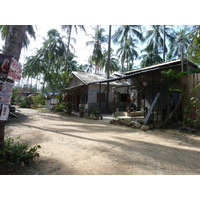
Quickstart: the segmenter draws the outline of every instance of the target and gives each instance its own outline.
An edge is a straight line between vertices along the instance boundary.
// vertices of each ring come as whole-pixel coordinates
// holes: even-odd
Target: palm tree
[[[86,33],[86,31],[83,25],[62,25],[61,27],[62,29],[67,31],[68,35],[68,39],[67,50],[67,56],[66,63],[66,67],[69,71],[68,67],[68,63],[69,65],[68,60],[68,56],[70,52],[70,48],[68,47],[70,47],[70,43],[72,30],[74,28],[77,35],[78,31],[78,28]]]
[[[134,49],[136,48],[138,48],[134,45],[138,42],[137,39],[132,39],[134,38],[130,37],[125,40],[126,41],[121,41],[120,46],[120,48],[116,51],[118,52],[116,52],[120,59],[122,67],[122,72],[124,72],[124,64],[126,61],[127,65],[127,71],[132,70],[133,63],[134,61],[138,56],[138,54],[136,50]]]
[[[164,61],[160,59],[160,55],[162,52],[163,50],[164,54],[163,58],[165,58],[165,52],[167,52],[167,47],[165,41],[165,37],[170,41],[174,40],[173,39],[173,30],[170,25],[169,27],[165,25],[152,25],[150,30],[148,30],[146,35],[145,38],[146,43],[147,41],[147,46],[144,51],[151,54],[150,58],[152,55],[152,53],[154,58],[152,64],[156,64],[161,62]],[[150,52],[150,49],[153,49],[154,52]],[[157,61],[156,59],[157,57]]]
[[[153,45],[149,46],[142,50],[141,53],[145,53],[144,52],[146,53],[142,55],[138,58],[143,60],[141,62],[141,64],[140,62],[141,67],[145,67],[150,66],[156,63],[161,63],[163,60],[160,55],[163,52],[159,52],[154,50]]]
[[[27,30],[28,25],[12,25],[9,29],[8,33],[6,38],[4,52],[2,53],[6,54],[13,55],[16,60],[18,61],[20,56],[21,50],[23,45],[24,37],[25,39],[25,34]],[[0,121],[0,149],[3,147],[5,131],[5,121]]]
[[[174,33],[173,38],[170,43],[170,50],[168,55],[168,59],[181,58],[184,56],[188,57],[187,56],[187,50],[191,42],[191,39],[189,37],[189,30],[186,26],[185,28]]]
[[[113,54],[114,52],[113,48],[112,50],[111,48],[110,59],[110,70],[109,68],[110,73],[114,72],[115,71],[119,71],[119,62],[117,56]],[[104,50],[102,59],[100,63],[101,68],[105,70],[105,72],[107,72],[107,68],[108,56],[108,51]]]
[[[124,64],[125,60],[127,64],[127,70],[129,70],[132,66],[134,58],[135,60],[138,56],[138,54],[136,50],[135,51],[136,45],[134,44],[138,43],[138,40],[142,42],[144,39],[142,32],[142,26],[138,25],[125,25],[121,26],[117,29],[112,37],[113,39],[114,44],[120,44],[120,46],[118,50],[117,49],[117,54],[119,55],[122,67],[122,73],[124,70]]]
[[[29,38],[27,37],[29,36],[35,39],[36,39],[36,35],[33,25],[27,25],[27,28],[25,36],[23,42],[22,47],[25,48],[23,47],[27,48],[30,42]],[[2,40],[6,40],[7,37],[9,32],[9,29],[11,29],[13,25],[0,25],[0,29],[1,35]]]
[[[61,77],[67,77],[64,73],[66,65],[65,66],[66,61],[67,51],[67,46],[65,42],[66,37],[65,36],[61,36],[59,32],[55,29],[52,29],[47,32],[47,36],[49,36],[45,40],[42,47],[37,51],[36,55],[27,59],[26,66],[23,71],[23,75],[26,76],[30,76],[35,77],[39,75],[43,75],[44,83],[45,85],[45,83],[49,84],[52,89],[53,90],[59,87],[60,90],[61,86],[61,80],[65,80]],[[77,63],[74,59],[75,56],[71,53],[68,55],[69,65],[69,69],[71,66],[71,70],[76,70]],[[67,80],[63,82],[63,87],[65,87],[64,85]]]
[[[84,64],[79,65],[78,70],[79,71],[83,72],[92,73],[93,69],[94,69],[92,60],[92,56],[91,55],[88,59],[88,63],[83,65]]]
[[[108,36],[106,35],[104,35],[105,29],[101,28],[97,28],[95,31],[95,35],[93,37],[92,35],[92,40],[87,42],[86,43],[87,47],[89,45],[93,46],[93,50],[92,59],[95,64],[95,72],[96,74],[99,69],[100,63],[103,57],[102,49],[102,45],[107,43],[108,39]]]
[[[191,40],[191,42],[188,48],[188,53],[189,59],[198,64],[200,64],[200,51],[199,47],[200,39],[200,25],[194,25],[190,31],[188,35],[188,36]]]
[[[124,41],[128,39],[126,38],[136,38],[140,40],[140,41],[144,41],[144,38],[142,32],[141,34],[142,28],[142,26],[140,25],[124,25],[122,26],[121,26],[117,29],[112,37],[114,43],[117,44],[120,42],[118,41]]]

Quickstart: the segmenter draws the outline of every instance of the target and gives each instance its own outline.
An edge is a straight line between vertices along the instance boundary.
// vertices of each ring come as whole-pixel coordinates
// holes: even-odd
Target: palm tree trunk
[[[6,38],[5,45],[3,53],[6,54],[13,55],[16,60],[19,61],[21,51],[23,42],[25,35],[25,33],[27,30],[28,25],[14,25],[10,26],[7,37]],[[4,140],[5,130],[6,121],[0,121],[0,149],[4,148],[3,147]]]
[[[165,43],[166,33],[166,29],[165,31],[166,28],[164,24],[164,33],[163,46],[163,62],[165,62]]]
[[[25,33],[27,30],[28,25],[14,25],[10,26],[7,37],[6,38],[5,44],[4,53],[5,54],[13,55],[15,59],[15,60],[19,61],[19,59],[22,47],[23,42],[25,35]]]
[[[122,74],[124,71],[124,62],[121,63],[122,67]]]
[[[107,79],[111,78],[110,77],[110,56],[111,42],[111,25],[109,25],[109,36],[108,49],[108,53],[107,68]],[[109,112],[109,82],[107,82],[107,86],[106,97],[106,111]]]
[[[68,42],[67,48],[66,59],[66,68],[68,71],[69,73],[69,67],[68,56],[70,51],[69,50],[70,42],[71,38],[72,26],[72,24],[69,28]]]

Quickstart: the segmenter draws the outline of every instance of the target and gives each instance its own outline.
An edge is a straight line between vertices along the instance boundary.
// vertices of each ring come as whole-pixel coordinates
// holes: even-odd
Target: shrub
[[[100,111],[98,109],[94,108],[92,112],[92,116],[94,117],[98,117],[100,113]]]
[[[22,97],[20,102],[19,103],[19,107],[22,108],[30,108],[30,107],[32,103],[32,99],[29,97]]]
[[[33,104],[38,106],[45,105],[45,99],[43,94],[41,93],[37,95],[32,97],[33,103]]]
[[[56,104],[54,107],[54,111],[62,112],[64,109],[66,107],[62,104]]]
[[[39,157],[39,152],[38,154],[37,150],[42,147],[39,145],[37,145],[33,147],[29,147],[28,143],[23,143],[15,142],[13,138],[12,138],[9,137],[4,140],[4,145],[2,150],[0,150],[0,163],[4,163],[5,164],[9,167],[14,167],[19,166],[23,164],[25,165],[29,165],[33,160],[35,157]]]

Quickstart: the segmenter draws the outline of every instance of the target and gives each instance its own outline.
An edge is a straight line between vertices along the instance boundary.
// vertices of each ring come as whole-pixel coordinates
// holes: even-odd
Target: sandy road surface
[[[29,168],[23,167],[22,174],[75,175],[96,175],[100,174],[105,175],[117,175],[170,174],[200,174],[200,136],[181,133],[175,130],[165,130],[143,131],[122,126],[110,125],[107,120],[92,120],[80,118],[57,113],[43,112],[27,109],[22,109],[18,118],[12,118],[6,128],[6,136],[21,136],[21,141],[27,141],[32,145],[40,144],[43,147],[39,150],[40,158]]]

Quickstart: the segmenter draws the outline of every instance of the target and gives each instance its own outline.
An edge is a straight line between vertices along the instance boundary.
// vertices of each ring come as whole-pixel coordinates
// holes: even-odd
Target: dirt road
[[[40,144],[43,148],[39,149],[40,157],[31,167],[26,167],[22,168],[22,174],[75,175],[130,175],[181,174],[200,174],[200,136],[181,133],[175,130],[159,130],[143,131],[122,126],[110,125],[107,120],[92,120],[80,118],[63,114],[37,111],[28,109],[22,109],[18,118],[12,118],[6,128],[6,136],[11,136],[13,137],[20,136],[22,141],[27,141],[32,145]]]

